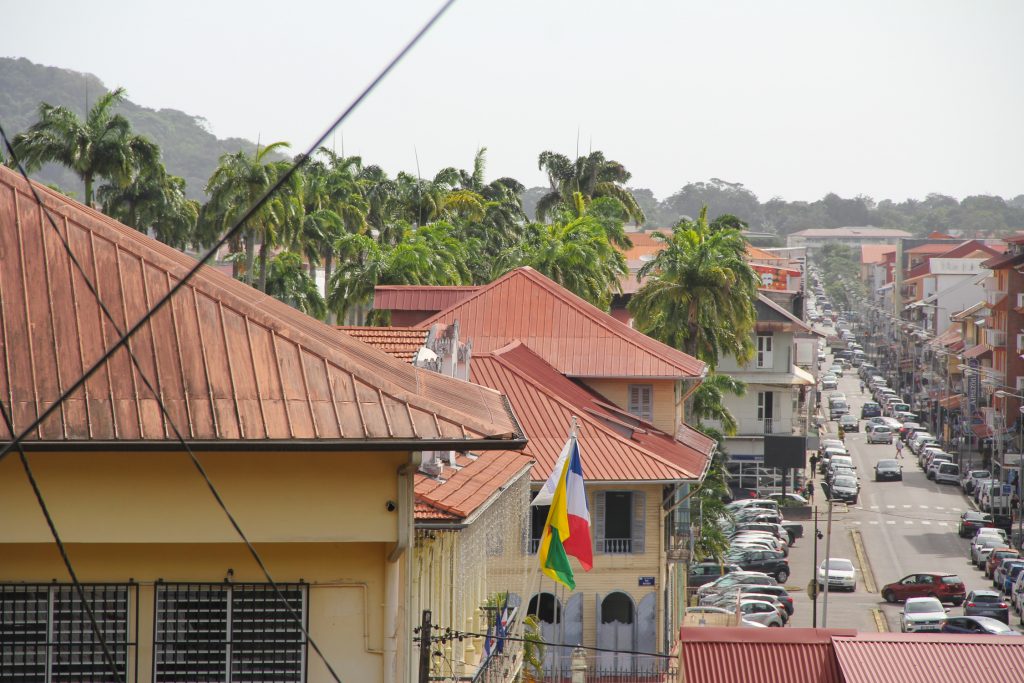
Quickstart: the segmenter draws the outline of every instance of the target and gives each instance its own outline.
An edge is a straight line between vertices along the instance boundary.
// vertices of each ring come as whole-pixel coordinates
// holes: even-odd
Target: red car
[[[886,601],[891,603],[904,601],[909,598],[928,597],[936,597],[942,602],[950,602],[957,606],[964,602],[966,595],[965,586],[961,578],[953,574],[933,573],[920,573],[909,575],[898,581],[883,586],[881,594]]]
[[[1007,546],[1008,547],[995,548],[989,556],[988,560],[985,567],[985,574],[986,578],[992,578],[995,569],[1003,559],[1012,558],[1016,558],[1020,556],[1019,551]]]

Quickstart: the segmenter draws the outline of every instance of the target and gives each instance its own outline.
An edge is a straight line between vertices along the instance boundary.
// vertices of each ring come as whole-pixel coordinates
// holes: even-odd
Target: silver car
[[[866,439],[868,444],[892,444],[893,440],[893,432],[891,428],[883,424],[877,424],[868,426]]]
[[[784,622],[778,608],[770,602],[754,599],[745,598],[741,599],[739,608],[743,619],[756,622],[771,627],[782,627]]]
[[[921,597],[917,598],[908,598],[901,613],[901,632],[909,632],[940,631],[945,620],[948,612],[937,598],[929,597]]]

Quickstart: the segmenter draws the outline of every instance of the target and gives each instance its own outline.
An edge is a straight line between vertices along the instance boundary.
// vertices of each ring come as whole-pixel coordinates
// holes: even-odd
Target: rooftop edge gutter
[[[450,450],[460,452],[498,450],[523,450],[529,441],[525,438],[451,439],[249,439],[217,440],[185,440],[194,451],[250,452],[255,451],[327,451],[350,452],[377,451],[441,451]],[[71,451],[87,452],[133,450],[137,451],[170,452],[181,451],[181,442],[170,440],[67,440],[50,441],[26,440],[21,443],[26,451],[38,452]]]

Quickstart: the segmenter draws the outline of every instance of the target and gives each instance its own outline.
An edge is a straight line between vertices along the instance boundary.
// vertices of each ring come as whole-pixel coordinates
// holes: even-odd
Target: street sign
[[[638,586],[655,586],[655,576],[642,576],[638,578]]]
[[[1013,491],[1013,486],[1009,484],[1003,484],[1001,494],[1003,496],[1008,496],[1012,495]]]

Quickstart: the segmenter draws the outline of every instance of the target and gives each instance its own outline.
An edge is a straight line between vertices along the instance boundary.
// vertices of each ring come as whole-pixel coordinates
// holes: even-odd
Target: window
[[[641,554],[645,552],[645,496],[644,492],[628,491],[600,491],[595,494],[593,511],[595,551],[599,553],[618,554]]]
[[[550,508],[550,506],[541,506],[530,506],[531,519],[529,544],[528,553],[533,554],[538,552],[540,542]]]
[[[759,335],[757,338],[756,367],[761,368],[769,368],[773,367],[773,360],[772,356],[773,350],[773,337],[769,335]]]
[[[302,632],[287,608],[268,584],[158,584],[156,591],[155,635],[153,661],[153,683],[177,683],[181,681],[277,683],[300,683],[305,680],[306,644]],[[306,587],[300,584],[279,584],[280,591],[296,613],[305,621],[307,612]]]
[[[629,407],[628,412],[636,416],[641,419],[649,422],[653,420],[653,385],[629,385],[628,389],[629,401]]]
[[[137,644],[129,639],[129,631],[136,626],[129,616],[129,591],[138,589],[128,585],[89,584],[83,586],[87,599],[115,661],[119,674],[115,677],[106,659],[99,641],[95,636],[87,613],[73,586],[68,584],[0,584],[0,682],[37,683],[112,683],[123,680],[127,671],[128,650]]]

